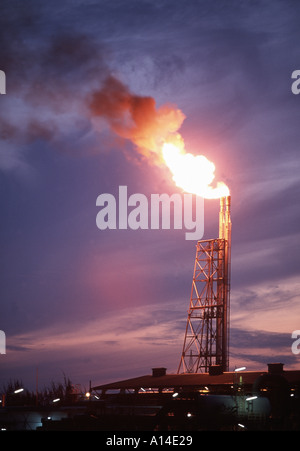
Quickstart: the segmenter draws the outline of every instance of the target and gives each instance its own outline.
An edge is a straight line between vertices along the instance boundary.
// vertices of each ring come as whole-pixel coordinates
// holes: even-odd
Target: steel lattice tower
[[[219,231],[219,238],[201,241],[197,242],[192,288],[182,355],[177,373],[186,373],[209,372],[210,366],[217,365],[224,371],[228,371],[229,363],[229,334],[230,276],[231,242],[230,196],[220,198]]]

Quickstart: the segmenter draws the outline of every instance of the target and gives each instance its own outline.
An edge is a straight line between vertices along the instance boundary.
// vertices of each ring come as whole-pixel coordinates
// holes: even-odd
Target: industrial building
[[[130,425],[130,418],[134,421],[134,425],[153,430],[236,430],[240,429],[251,430],[298,430],[300,426],[300,406],[299,402],[300,380],[300,371],[285,371],[283,363],[270,363],[264,371],[249,371],[239,368],[231,372],[223,372],[220,366],[212,366],[208,373],[167,374],[166,368],[153,368],[152,374],[102,385],[92,387],[92,394],[97,396],[103,403],[103,410],[97,413],[112,418],[126,416],[126,424]],[[113,429],[115,424],[113,420],[110,425]]]
[[[9,430],[72,431],[171,431],[228,431],[273,430],[300,431],[300,371],[292,370],[285,370],[283,363],[270,363],[261,371],[248,371],[243,367],[230,372],[223,372],[220,366],[212,366],[207,373],[194,373],[168,374],[165,368],[153,368],[151,374],[91,387],[89,397],[74,398],[72,402],[68,404],[41,406],[9,406],[0,408],[0,421],[1,429]]]

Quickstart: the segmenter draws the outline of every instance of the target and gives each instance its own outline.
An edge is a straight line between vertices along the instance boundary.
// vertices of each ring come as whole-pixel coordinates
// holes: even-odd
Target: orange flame
[[[229,194],[229,189],[226,184],[222,182],[218,182],[216,188],[211,185],[215,177],[215,165],[204,156],[200,155],[195,156],[189,153],[186,153],[182,147],[170,142],[164,142],[162,149],[162,154],[164,161],[173,175],[173,179],[176,185],[185,191],[209,199],[214,199],[230,195]]]
[[[89,104],[92,115],[105,118],[114,132],[121,137],[132,141],[136,146],[136,150],[154,164],[159,164],[163,161],[173,174],[173,179],[177,186],[189,193],[195,194],[205,198],[212,199],[228,196],[230,191],[227,186],[222,182],[217,183],[216,187],[212,186],[215,168],[214,164],[202,155],[195,156],[185,152],[185,148],[183,138],[178,132],[185,118],[184,114],[175,105],[166,104],[157,109],[155,101],[152,97],[146,97],[133,94],[122,82],[110,75],[104,82],[102,88],[93,93]]]

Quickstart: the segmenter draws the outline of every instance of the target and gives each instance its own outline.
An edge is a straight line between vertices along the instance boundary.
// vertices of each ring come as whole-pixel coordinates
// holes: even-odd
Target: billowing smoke
[[[177,132],[181,126],[185,118],[184,114],[175,106],[170,104],[166,104],[158,108],[155,101],[152,97],[136,95],[130,92],[129,88],[113,76],[109,75],[105,80],[100,89],[92,94],[90,102],[90,108],[91,114],[105,119],[114,133],[121,137],[131,141],[135,144],[137,152],[157,163],[161,160],[161,148],[164,141],[171,138],[180,140],[180,136]]]
[[[53,37],[43,36],[32,45],[32,41],[22,34],[18,27],[10,29],[4,19],[0,16],[0,39],[3,44],[0,53],[0,69],[6,73],[6,94],[0,96],[0,171],[12,171],[18,174],[26,174],[32,170],[30,157],[36,144],[41,149],[45,147],[75,155],[99,151],[99,138],[90,121],[86,100],[87,93],[99,86],[99,80],[103,79],[110,73],[106,64],[107,58],[107,51],[100,45],[88,36],[76,34],[72,35],[59,33]]]
[[[102,152],[100,147],[102,129],[95,126],[94,118],[101,118],[107,121],[112,131],[117,135],[134,143],[137,151],[151,162],[160,162],[162,143],[171,136],[175,138],[185,118],[184,114],[174,105],[168,104],[158,107],[152,97],[133,94],[128,87],[111,75],[108,52],[104,47],[89,36],[76,34],[59,33],[54,36],[44,36],[32,46],[30,40],[24,38],[19,28],[15,26],[13,35],[4,19],[0,17],[0,36],[5,44],[0,54],[0,67],[7,74],[7,95],[1,97],[0,122],[0,170],[29,168],[27,163],[35,141],[40,146],[46,145],[56,150],[74,154],[95,153]]]

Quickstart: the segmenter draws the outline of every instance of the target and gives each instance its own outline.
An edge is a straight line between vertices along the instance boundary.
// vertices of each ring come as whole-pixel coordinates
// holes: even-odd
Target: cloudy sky
[[[269,362],[284,362],[286,369],[299,368],[300,355],[291,353],[292,331],[300,329],[299,228],[299,184],[300,96],[293,94],[291,73],[299,68],[300,6],[296,1],[242,1],[118,0],[54,1],[50,2],[2,0],[0,19],[0,69],[6,73],[6,95],[0,95],[0,140],[1,280],[0,329],[6,333],[6,354],[0,355],[0,385],[17,378],[32,389],[38,371],[40,387],[62,379],[64,374],[76,384],[97,384],[150,373],[152,367],[163,366],[176,373],[181,354],[192,280],[196,241],[185,240],[184,230],[99,230],[96,225],[96,198],[103,193],[118,195],[118,186],[127,186],[129,194],[143,193],[148,199],[152,193],[180,193],[167,169],[140,151],[126,133],[116,133],[119,118],[101,110],[103,88],[108,80],[113,80],[136,99],[148,99],[153,108],[170,105],[186,116],[180,128],[187,151],[195,155],[202,154],[214,162],[216,179],[222,180],[230,187],[232,198],[232,267],[230,369],[243,363],[249,370],[264,369]],[[204,239],[215,238],[218,232],[218,200],[204,200]]]

